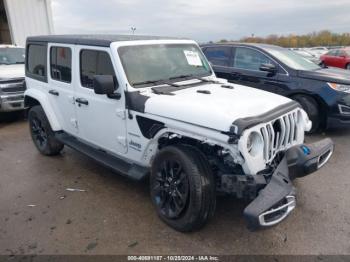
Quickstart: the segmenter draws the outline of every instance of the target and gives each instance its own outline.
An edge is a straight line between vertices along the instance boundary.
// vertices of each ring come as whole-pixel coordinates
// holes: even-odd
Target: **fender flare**
[[[49,100],[47,96],[40,91],[35,89],[27,89],[24,95],[26,100],[26,97],[29,97],[38,101],[42,107],[53,131],[58,131],[62,130],[62,128],[55,113],[53,109],[53,107]]]

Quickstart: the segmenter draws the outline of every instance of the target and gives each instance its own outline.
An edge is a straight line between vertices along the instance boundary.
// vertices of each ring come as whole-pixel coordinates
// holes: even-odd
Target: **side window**
[[[336,56],[337,51],[336,50],[332,50],[328,52],[327,55],[330,56]]]
[[[342,50],[338,50],[337,56],[339,57],[343,57],[346,56],[345,52]]]
[[[88,88],[93,88],[93,79],[94,75],[112,75],[115,79],[115,74],[111,59],[108,53],[104,51],[88,50],[82,50],[80,56],[80,68],[81,86]]]
[[[50,62],[51,78],[59,81],[66,82],[70,83],[71,82],[72,58],[71,49],[67,47],[51,47],[50,54]]]
[[[262,63],[263,64],[274,64],[269,58],[262,53],[251,48],[237,47],[235,51],[234,61],[233,63],[233,67],[242,69],[258,71]]]
[[[209,47],[205,49],[204,52],[209,61],[214,65],[223,66],[229,66],[229,62],[231,54],[231,47]]]
[[[42,81],[46,81],[47,73],[47,46],[45,45],[33,44],[29,44],[27,47],[27,59],[26,68],[28,73],[32,75],[32,77]]]

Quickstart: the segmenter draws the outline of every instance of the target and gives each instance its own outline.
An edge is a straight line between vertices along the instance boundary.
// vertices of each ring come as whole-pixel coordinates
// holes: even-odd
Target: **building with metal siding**
[[[51,0],[0,0],[0,44],[13,44],[21,46],[24,46],[28,36],[39,35],[46,35],[54,33],[53,27],[51,7]]]

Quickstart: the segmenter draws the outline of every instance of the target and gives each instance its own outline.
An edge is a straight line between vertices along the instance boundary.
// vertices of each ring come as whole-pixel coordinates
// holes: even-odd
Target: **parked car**
[[[327,53],[321,56],[322,66],[325,67],[325,66],[336,67],[344,69],[350,70],[350,48],[346,48],[342,49],[335,49],[331,50]]]
[[[139,36],[79,36],[53,36],[31,37],[27,39],[26,80],[28,89],[25,93],[25,103],[30,109],[28,117],[32,139],[38,150],[45,155],[58,155],[66,144],[91,157],[110,168],[135,180],[140,180],[150,175],[150,185],[151,197],[159,217],[169,225],[179,231],[189,231],[201,228],[214,213],[217,193],[224,193],[251,200],[243,213],[250,229],[275,225],[285,219],[296,206],[295,191],[291,181],[295,178],[307,175],[322,167],[332,155],[333,143],[329,138],[309,145],[303,144],[305,130],[309,130],[311,124],[306,114],[297,103],[281,96],[243,86],[229,84],[225,81],[217,79],[205,57],[196,43],[190,40]]]
[[[290,98],[300,103],[303,108],[307,113],[313,124],[311,132],[328,128],[350,127],[350,72],[343,70],[331,68],[324,69],[310,61],[306,60],[292,51],[281,47],[271,45],[259,44],[238,44],[221,45],[217,44],[205,45],[202,47],[207,57],[212,64],[215,72],[218,77],[227,79],[230,82],[244,85],[279,94]]]
[[[8,45],[0,45],[0,113],[5,112],[10,112],[22,110],[24,109],[24,93],[25,89],[24,78],[24,69],[25,53],[24,49],[16,46]]]
[[[307,49],[307,51],[316,56],[319,58],[322,55],[328,52],[330,50],[326,47],[321,47],[321,46],[319,47],[312,47]]]
[[[321,63],[321,62],[320,58],[315,55],[310,53],[310,52],[304,50],[300,50],[301,49],[297,50],[291,50],[298,54],[302,56],[304,58],[309,60],[318,65],[322,64]]]

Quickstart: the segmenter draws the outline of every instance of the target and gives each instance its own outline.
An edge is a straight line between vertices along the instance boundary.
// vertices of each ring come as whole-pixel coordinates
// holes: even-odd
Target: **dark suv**
[[[230,82],[244,85],[268,91],[292,98],[300,103],[309,116],[313,123],[312,132],[322,129],[329,128],[350,126],[350,72],[345,70],[330,68],[322,68],[292,51],[281,47],[271,45],[259,44],[246,44],[234,43],[232,44],[217,44],[203,45],[202,48],[209,61],[212,63],[214,71],[218,77],[227,79]]]

